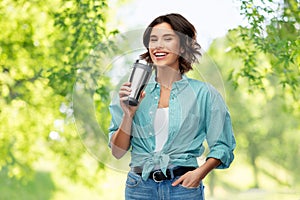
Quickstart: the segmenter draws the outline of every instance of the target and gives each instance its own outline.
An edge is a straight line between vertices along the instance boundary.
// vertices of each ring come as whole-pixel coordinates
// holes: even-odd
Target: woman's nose
[[[164,43],[163,40],[159,39],[157,42],[156,47],[158,49],[163,48],[164,47]]]

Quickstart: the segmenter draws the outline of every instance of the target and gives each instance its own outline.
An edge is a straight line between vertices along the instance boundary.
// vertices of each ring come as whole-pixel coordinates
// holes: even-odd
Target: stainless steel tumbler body
[[[148,63],[144,60],[136,60],[136,62],[135,62],[130,76],[129,81],[131,84],[131,89],[132,89],[131,93],[128,97],[128,98],[129,99],[124,102],[132,106],[137,106],[139,102],[139,100],[141,93],[147,84],[151,76],[152,72],[152,64]]]

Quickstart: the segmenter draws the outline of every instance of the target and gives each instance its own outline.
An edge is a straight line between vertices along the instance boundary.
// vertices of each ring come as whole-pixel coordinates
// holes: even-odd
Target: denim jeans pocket
[[[140,177],[139,175],[135,173],[130,171],[127,176],[126,185],[128,187],[132,187],[130,188],[135,187],[142,181],[141,175]]]
[[[172,199],[191,199],[204,200],[204,188],[202,182],[200,182],[199,186],[195,187],[188,187],[181,185],[183,184],[178,184],[176,188],[175,186],[172,192]],[[175,180],[176,180],[180,177],[176,177]]]

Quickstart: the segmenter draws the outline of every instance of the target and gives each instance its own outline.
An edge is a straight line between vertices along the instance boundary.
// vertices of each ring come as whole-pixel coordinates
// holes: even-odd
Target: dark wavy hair
[[[194,26],[185,18],[181,15],[176,13],[170,13],[172,14],[163,15],[158,17],[152,21],[146,29],[143,36],[143,45],[147,48],[147,52],[140,55],[141,59],[145,59],[148,63],[153,63],[153,62],[150,56],[149,49],[149,45],[150,35],[153,28],[155,26],[162,23],[168,23],[179,37],[180,39],[180,46],[183,50],[179,57],[179,69],[181,74],[185,73],[193,69],[191,64],[197,61],[197,56],[201,56],[201,46],[197,43],[196,38],[196,30]]]

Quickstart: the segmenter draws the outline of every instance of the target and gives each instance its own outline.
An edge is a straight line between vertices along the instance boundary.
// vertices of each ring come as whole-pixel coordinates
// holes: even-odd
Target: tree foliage
[[[300,105],[292,99],[282,98],[284,90],[278,89],[278,81],[270,81],[264,84],[264,90],[260,90],[256,89],[249,93],[248,84],[241,81],[237,88],[232,85],[231,82],[224,82],[226,90],[225,98],[231,114],[234,132],[237,140],[237,149],[235,153],[238,155],[234,161],[237,166],[241,157],[245,157],[252,170],[253,182],[248,186],[257,188],[262,187],[262,177],[267,177],[279,185],[292,188],[299,187],[299,175],[298,170],[295,166],[300,164],[300,142],[299,137],[300,131],[298,122],[300,118],[299,114],[299,110],[290,110],[292,104]],[[225,79],[230,74],[232,66],[237,66],[241,64],[241,57],[237,54],[226,50],[231,45],[231,41],[227,39],[231,35],[227,35],[228,37],[216,39],[209,48],[208,53],[214,61],[224,78]],[[268,57],[261,52],[259,56],[263,62],[268,62]],[[211,74],[212,67],[207,67],[207,74]],[[217,88],[221,88],[222,86],[216,84]]]
[[[0,167],[10,175],[19,178],[31,174],[34,162],[39,158],[45,147],[41,144],[46,139],[52,127],[54,118],[59,116],[58,110],[53,108],[58,107],[58,102],[62,99],[55,95],[54,91],[48,88],[48,79],[42,75],[44,70],[56,62],[51,56],[55,51],[55,33],[51,24],[51,18],[49,14],[49,8],[44,4],[38,4],[28,1],[1,1],[0,6],[1,17],[0,24],[2,32],[0,36],[0,58],[1,76],[0,80],[1,90],[1,130],[0,151],[1,149]],[[51,8],[56,7],[56,1],[49,1],[48,4]]]
[[[247,1],[242,0],[240,6],[241,13],[249,23],[245,26],[240,26],[229,31],[224,39],[215,40],[208,51],[218,65],[224,76],[230,80],[231,86],[227,84],[228,103],[232,114],[234,127],[238,143],[239,152],[245,155],[253,171],[253,182],[252,187],[261,187],[261,175],[266,176],[281,185],[292,187],[299,186],[299,174],[295,165],[299,165],[300,161],[299,130],[300,108],[299,97],[300,71],[299,24],[299,6],[296,1],[290,1],[276,2],[271,0]],[[275,167],[279,171],[273,170]]]
[[[300,22],[299,5],[297,1],[293,0],[276,1],[270,0],[262,0],[258,1],[252,0],[240,0],[240,7],[241,13],[247,21],[247,26],[240,26],[230,31],[229,38],[232,42],[229,49],[241,56],[242,63],[234,68],[232,70],[229,78],[237,88],[242,79],[246,79],[250,90],[257,88],[264,89],[266,80],[276,77],[279,83],[284,89],[289,90],[293,94],[295,99],[299,99],[300,69],[300,43],[299,26]],[[261,57],[261,53],[269,57],[270,63],[262,62]]]
[[[114,47],[109,37],[118,32],[107,28],[108,5],[106,0],[78,1],[74,0],[64,1],[59,0],[33,1],[22,1],[5,0],[0,2],[0,27],[2,31],[0,37],[0,92],[1,114],[0,145],[0,170],[11,177],[22,178],[34,173],[34,165],[40,159],[58,160],[58,168],[67,176],[91,185],[93,181],[92,177],[97,178],[92,174],[103,168],[103,164],[94,162],[94,170],[83,161],[87,159],[87,152],[74,128],[73,108],[71,103],[74,84],[78,78],[78,70],[83,68],[83,64],[95,48],[101,46],[101,53],[104,54]],[[108,99],[108,88],[104,87],[110,81],[106,79],[97,82],[99,64],[87,73],[95,83],[94,93],[97,95],[96,108],[109,101],[100,101],[99,98]],[[99,116],[107,114],[102,111]]]

